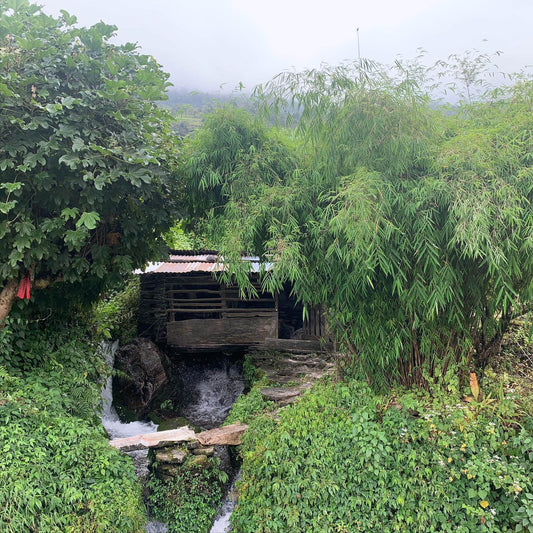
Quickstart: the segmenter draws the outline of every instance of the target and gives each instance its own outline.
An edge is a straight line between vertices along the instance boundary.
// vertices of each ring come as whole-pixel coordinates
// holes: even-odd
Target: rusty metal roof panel
[[[151,263],[143,270],[136,270],[135,274],[162,273],[181,273],[204,272],[220,272],[224,270],[224,266],[216,254],[208,253],[203,253],[195,255],[191,254],[173,253],[169,256],[169,261],[155,263]],[[258,257],[250,256],[244,256],[242,259],[250,264],[250,271],[256,273],[260,271],[261,265]],[[271,263],[264,266],[267,270],[271,268]]]
[[[224,269],[223,265],[218,265],[215,263],[199,262],[193,261],[191,262],[166,262],[162,263],[156,268],[150,271],[152,273],[178,273],[201,272],[214,272],[221,271]]]
[[[169,256],[169,262],[183,262],[187,263],[192,262],[215,263],[218,261],[217,255],[209,255],[205,254],[193,256],[189,255],[179,255],[173,254]]]

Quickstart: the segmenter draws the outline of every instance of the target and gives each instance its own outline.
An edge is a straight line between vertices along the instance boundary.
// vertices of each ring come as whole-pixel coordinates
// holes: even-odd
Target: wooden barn
[[[314,342],[313,348],[319,348],[317,340],[322,336],[322,314],[318,311],[311,312],[308,320],[303,320],[302,306],[292,299],[288,285],[278,294],[262,293],[258,277],[260,265],[256,257],[242,257],[251,264],[251,280],[258,293],[258,298],[246,299],[240,296],[238,287],[221,284],[215,275],[225,267],[217,261],[217,252],[209,251],[198,253],[181,251],[172,253],[167,261],[150,265],[140,276],[141,290],[139,314],[139,335],[152,338],[156,342],[182,351],[213,350],[235,347],[267,347],[280,348],[280,342],[295,344]]]

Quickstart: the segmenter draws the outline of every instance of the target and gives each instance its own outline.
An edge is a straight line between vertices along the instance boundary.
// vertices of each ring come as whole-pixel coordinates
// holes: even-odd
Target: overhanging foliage
[[[60,20],[46,15],[28,1],[1,1],[0,5],[0,215],[0,281],[6,290],[17,286],[19,278],[28,272],[32,279],[76,281],[89,277],[103,277],[110,271],[125,272],[142,265],[165,245],[159,235],[171,224],[175,198],[171,173],[175,151],[171,138],[168,116],[154,102],[165,98],[167,76],[151,56],[139,55],[134,44],[114,45],[109,41],[117,28],[101,23],[88,28],[75,28],[76,19],[63,11]],[[1,301],[2,315],[10,302]]]
[[[397,75],[366,64],[353,71],[345,67],[281,75],[259,92],[270,114],[298,105],[301,116],[295,131],[304,146],[299,158],[292,158],[293,168],[280,181],[260,180],[244,199],[230,190],[224,199],[224,214],[212,221],[226,255],[245,249],[273,259],[276,266],[264,276],[268,289],[275,289],[286,280],[293,281],[295,293],[308,305],[325,304],[330,312],[330,321],[339,339],[353,355],[348,367],[360,367],[378,386],[398,379],[408,385],[445,374],[451,361],[483,366],[488,356],[496,349],[511,317],[530,303],[533,274],[532,249],[532,83],[524,79],[507,89],[499,89],[475,104],[459,104],[453,115],[433,109],[423,83],[404,69]],[[231,173],[225,179],[227,184],[234,178]]]

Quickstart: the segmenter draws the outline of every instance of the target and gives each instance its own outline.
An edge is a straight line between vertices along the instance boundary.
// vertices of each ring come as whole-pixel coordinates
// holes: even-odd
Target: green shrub
[[[225,426],[239,421],[243,423],[248,423],[258,414],[266,410],[271,410],[274,402],[263,399],[260,389],[266,386],[266,380],[260,380],[262,381],[257,381],[248,393],[242,395],[237,399],[224,423]]]
[[[250,389],[256,381],[260,380],[260,370],[256,368],[253,362],[252,356],[246,353],[243,363],[243,372],[245,383],[246,388]]]
[[[128,344],[131,340],[137,336],[137,316],[139,304],[140,288],[140,281],[138,276],[133,276],[120,286],[109,291],[107,295],[95,305],[93,309],[96,332],[97,336],[102,336],[108,339],[118,339],[121,345]]]
[[[180,473],[170,480],[162,481],[154,477],[150,479],[148,486],[150,493],[148,499],[151,511],[155,519],[167,523],[169,533],[207,533],[210,529],[222,498],[222,485],[225,480],[218,468],[218,460],[211,458],[209,468],[191,466],[188,468],[184,467]]]
[[[497,404],[490,401],[468,404],[450,396],[435,399],[425,396],[403,395],[395,398],[375,395],[365,383],[354,381],[341,384],[318,384],[295,405],[281,409],[277,419],[262,414],[251,421],[243,443],[243,473],[239,487],[240,499],[232,518],[236,533],[310,532],[443,532],[514,531],[519,521],[528,520],[531,504],[527,495],[533,491],[533,472],[531,432],[527,427],[518,432],[515,423],[503,418]]]
[[[97,413],[100,407],[100,385],[104,366],[89,338],[78,329],[67,331],[49,331],[40,335],[32,333],[35,366],[30,371],[26,367],[29,352],[24,356],[25,366],[16,373],[0,368],[0,498],[0,531],[8,533],[26,533],[32,531],[43,533],[136,533],[144,530],[145,514],[140,489],[131,460],[110,447]],[[20,358],[20,352],[13,351],[14,359]],[[43,353],[37,349],[48,349]]]
[[[185,229],[185,225],[183,220],[179,220],[162,236],[168,246],[172,249],[177,250],[191,250],[194,246],[194,236]]]

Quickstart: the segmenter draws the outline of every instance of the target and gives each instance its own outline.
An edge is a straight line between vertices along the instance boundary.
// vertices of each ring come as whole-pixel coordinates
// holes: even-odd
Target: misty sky
[[[283,0],[38,0],[47,13],[57,15],[61,8],[76,16],[81,25],[88,26],[101,20],[118,26],[118,42],[137,42],[144,53],[152,54],[170,75],[175,87],[213,91],[229,91],[241,81],[249,90],[283,70],[317,67],[323,61],[334,64],[357,57],[357,26],[359,30],[361,56],[386,63],[392,63],[397,55],[414,58],[418,47],[425,48],[434,58],[445,59],[448,55],[474,49],[487,53],[502,51],[496,62],[505,72],[515,72],[533,63],[533,0]]]

